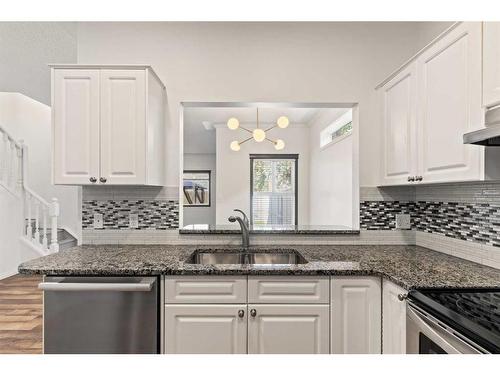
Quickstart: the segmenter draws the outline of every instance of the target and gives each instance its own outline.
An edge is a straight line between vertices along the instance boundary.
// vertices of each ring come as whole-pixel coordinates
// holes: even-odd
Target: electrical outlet
[[[94,213],[94,217],[93,226],[94,229],[103,229],[103,215],[99,213]]]
[[[129,228],[137,229],[139,227],[138,218],[138,214],[129,214]]]
[[[411,229],[411,221],[410,214],[396,214],[396,228],[399,229]]]

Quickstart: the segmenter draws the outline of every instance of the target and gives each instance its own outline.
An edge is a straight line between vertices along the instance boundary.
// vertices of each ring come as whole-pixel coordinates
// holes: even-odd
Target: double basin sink
[[[301,254],[294,250],[282,249],[278,251],[266,250],[261,251],[257,250],[244,251],[243,249],[235,251],[219,250],[196,250],[190,258],[189,263],[204,265],[227,265],[231,264],[238,265],[242,265],[246,264],[251,265],[294,265],[307,263],[307,261]]]

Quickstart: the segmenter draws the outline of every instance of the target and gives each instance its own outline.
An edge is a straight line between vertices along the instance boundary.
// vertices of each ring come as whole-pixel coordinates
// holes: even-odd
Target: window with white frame
[[[297,225],[297,167],[298,155],[294,154],[290,155],[270,155],[250,154],[251,170],[251,221],[253,225]]]

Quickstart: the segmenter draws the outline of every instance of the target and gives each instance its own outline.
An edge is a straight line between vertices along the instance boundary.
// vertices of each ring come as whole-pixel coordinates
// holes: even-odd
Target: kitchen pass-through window
[[[250,189],[251,195],[251,221],[253,225],[297,225],[297,174],[298,154],[250,154],[251,185]]]

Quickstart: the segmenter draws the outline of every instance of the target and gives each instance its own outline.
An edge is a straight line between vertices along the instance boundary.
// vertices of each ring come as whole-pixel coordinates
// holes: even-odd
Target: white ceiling
[[[216,149],[215,130],[206,130],[202,123],[207,122],[214,125],[225,124],[230,117],[237,117],[241,124],[254,124],[256,121],[256,109],[248,107],[189,107],[184,109],[184,153],[215,153]],[[320,108],[259,108],[259,124],[264,125],[275,124],[277,119],[281,116],[287,116],[290,121],[290,126],[303,125],[307,125],[319,112],[325,110]]]

